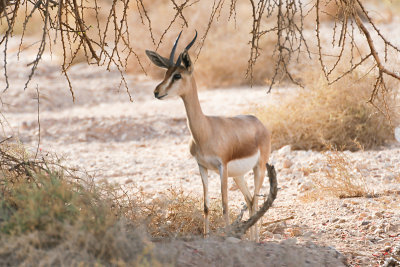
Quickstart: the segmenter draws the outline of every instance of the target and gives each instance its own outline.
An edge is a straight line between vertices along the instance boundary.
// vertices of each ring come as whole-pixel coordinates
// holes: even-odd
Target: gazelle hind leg
[[[262,165],[258,164],[253,170],[254,174],[254,194],[252,204],[253,204],[252,209],[253,216],[257,211],[258,209],[258,197],[264,180],[266,167]],[[254,226],[255,238],[255,242],[259,242],[258,222]]]
[[[244,180],[244,176],[240,176],[238,177],[234,177],[234,180],[236,184],[240,190],[243,195],[245,199],[246,204],[249,211],[249,216],[251,216],[252,206],[252,200],[253,198],[248,188],[246,181]],[[254,239],[255,237],[253,229],[253,226],[250,230],[250,239]]]
[[[227,191],[228,183],[228,175],[227,164],[223,164],[223,163],[219,165],[219,170],[221,182],[221,189],[222,201],[223,215],[225,223],[225,227],[227,231],[228,230],[229,224],[229,219],[228,200],[228,189]]]
[[[207,236],[209,235],[209,221],[208,217],[209,213],[209,204],[208,185],[208,170],[202,166],[200,165],[199,164],[199,168],[203,186],[204,200],[204,235]]]

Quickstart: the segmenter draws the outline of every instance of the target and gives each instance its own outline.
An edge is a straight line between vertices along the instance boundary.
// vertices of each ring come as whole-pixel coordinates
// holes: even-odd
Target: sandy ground
[[[79,64],[71,67],[70,74],[77,100],[73,104],[66,81],[60,74],[56,59],[47,58],[39,65],[37,74],[26,91],[22,89],[28,74],[23,67],[35,57],[28,53],[17,62],[15,49],[10,58],[8,68],[11,87],[0,96],[3,102],[1,110],[2,116],[1,121],[6,135],[17,137],[35,151],[38,144],[38,123],[36,85],[40,92],[40,139],[39,150],[43,153],[56,153],[64,159],[66,164],[88,171],[98,179],[106,179],[111,182],[132,183],[147,192],[158,194],[171,187],[181,188],[202,198],[202,186],[196,162],[189,154],[188,145],[190,134],[187,128],[184,108],[181,99],[162,101],[154,99],[153,92],[157,82],[144,77],[127,77],[134,101],[130,102],[124,88],[119,87],[120,77],[118,72],[107,72],[102,69]],[[294,218],[261,228],[262,242],[288,242],[292,244],[315,244],[334,248],[345,255],[350,265],[375,266],[391,255],[396,246],[400,246],[400,143],[385,146],[375,151],[345,152],[364,178],[367,184],[377,196],[372,198],[355,198],[345,199],[327,198],[316,201],[303,201],[304,197],[310,189],[311,175],[306,169],[313,169],[313,176],[324,168],[324,154],[311,151],[292,151],[289,146],[273,151],[270,162],[276,166],[280,191],[273,207],[263,218],[263,223],[292,217]],[[271,94],[266,94],[266,88],[236,88],[204,91],[200,89],[199,97],[204,113],[216,115],[232,115],[245,113],[256,106],[276,103],[282,97],[296,92],[292,89],[275,88]],[[231,179],[229,186],[230,209],[239,210],[243,202],[243,197]],[[210,197],[219,199],[219,177],[213,173],[210,179]],[[266,181],[261,193],[267,193],[269,189]],[[252,189],[252,177],[249,173],[247,180]]]

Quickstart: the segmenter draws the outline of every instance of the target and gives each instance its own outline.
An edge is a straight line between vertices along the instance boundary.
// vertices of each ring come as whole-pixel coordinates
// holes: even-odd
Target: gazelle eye
[[[173,79],[176,80],[181,79],[181,74],[177,73],[178,74],[174,74]]]

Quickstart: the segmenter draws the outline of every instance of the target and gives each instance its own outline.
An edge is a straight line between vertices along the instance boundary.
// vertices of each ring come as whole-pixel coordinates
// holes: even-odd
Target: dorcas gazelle
[[[255,213],[258,207],[258,196],[265,177],[266,165],[268,161],[271,148],[271,134],[266,128],[255,116],[247,115],[242,115],[234,117],[208,116],[204,115],[200,106],[194,74],[194,67],[189,55],[188,51],[195,41],[197,36],[197,31],[194,38],[179,56],[176,62],[174,61],[175,52],[181,33],[176,40],[170,54],[169,58],[162,57],[158,53],[146,50],[147,55],[153,63],[159,67],[167,69],[164,79],[154,90],[154,96],[158,99],[163,100],[177,96],[183,100],[187,115],[187,121],[192,137],[190,144],[190,152],[195,158],[198,164],[203,185],[204,195],[204,231],[206,236],[209,232],[209,219],[208,169],[216,172],[220,175],[223,213],[226,226],[229,226],[228,207],[228,177],[233,177],[238,187],[243,194],[251,216]],[[254,172],[254,191],[253,196],[250,192],[243,176],[251,170]],[[256,225],[250,232],[251,238],[258,241],[258,230]]]

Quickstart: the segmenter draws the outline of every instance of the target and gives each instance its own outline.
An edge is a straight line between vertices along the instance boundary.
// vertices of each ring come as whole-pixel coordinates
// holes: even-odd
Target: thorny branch
[[[275,70],[270,80],[270,90],[279,80],[286,77],[294,83],[300,85],[300,81],[290,73],[290,63],[299,59],[301,53],[306,53],[310,58],[313,53],[317,54],[321,69],[327,81],[332,84],[361,66],[368,64],[375,66],[377,77],[370,101],[372,103],[377,95],[385,91],[387,77],[400,80],[400,75],[386,66],[389,50],[400,57],[400,48],[389,41],[378,28],[360,0],[314,0],[310,1],[294,0],[248,0],[252,15],[249,43],[249,56],[246,76],[252,82],[257,60],[263,52],[262,38],[268,38],[272,33],[277,37],[274,52]],[[135,5],[131,5],[129,0],[102,2],[102,9],[107,11],[108,15],[100,18],[99,0],[90,1],[76,0],[0,0],[0,21],[7,26],[0,38],[0,44],[3,48],[4,77],[6,86],[4,90],[9,89],[9,80],[7,72],[7,55],[8,40],[12,37],[19,10],[25,8],[25,12],[19,53],[22,48],[22,39],[33,14],[39,14],[42,20],[42,35],[35,59],[30,65],[31,71],[24,88],[28,86],[48,44],[60,40],[63,53],[61,70],[68,82],[72,98],[75,98],[71,81],[68,75],[69,67],[83,54],[87,63],[105,66],[108,71],[114,66],[121,74],[121,82],[131,99],[124,73],[130,55],[134,55],[140,67],[144,70],[137,53],[132,49],[127,16],[128,12],[137,12],[143,25],[147,26],[150,37],[157,50],[168,32],[173,26],[182,28],[192,26],[185,15],[195,8],[199,0],[171,0],[171,11],[176,13],[157,39],[152,24],[152,17],[143,0],[135,0]],[[196,28],[203,33],[198,46],[196,60],[200,54],[208,34],[223,10],[229,11],[229,19],[233,17],[236,25],[237,0],[230,0],[228,5],[224,5],[225,0],[213,0],[207,25]],[[332,47],[340,49],[333,56],[336,60],[327,60],[324,45],[321,39],[322,16],[329,16],[333,21]],[[304,20],[309,14],[315,14],[315,36],[317,52],[312,52],[304,34],[306,28]],[[358,32],[362,34],[370,52],[364,53],[355,40],[355,36]],[[384,54],[380,56],[376,47],[376,42],[384,42]],[[328,5],[336,6],[332,14],[324,9]],[[344,70],[338,67],[347,64],[348,68]],[[89,23],[89,17],[94,18],[95,23]],[[136,7],[135,11],[129,10],[130,6]],[[350,53],[350,61],[345,55]]]
[[[319,16],[322,12],[320,3],[323,0],[316,0],[315,8],[316,12],[316,35],[318,43],[318,53],[320,64],[326,79],[331,84],[337,81],[354,70],[372,60],[372,63],[375,67],[377,71],[376,81],[369,102],[372,104],[380,92],[385,99],[386,88],[385,75],[391,77],[400,81],[400,75],[397,73],[388,69],[381,61],[387,62],[388,49],[390,49],[398,55],[400,54],[400,49],[389,41],[380,31],[369,15],[368,12],[360,0],[335,0],[334,3],[338,6],[336,14],[332,14],[335,20],[334,32],[332,42],[333,46],[341,47],[340,51],[335,62],[334,61],[333,67],[329,70],[327,65],[324,61],[323,48],[319,33],[321,21]],[[350,53],[350,67],[341,74],[334,76],[334,70],[338,67],[339,63],[347,60],[344,56],[345,48],[349,46]],[[354,34],[355,26],[362,33],[365,39],[364,43],[368,46],[369,50],[368,54],[363,54],[355,42],[355,38]],[[384,59],[378,54],[378,50],[375,45],[376,42],[383,42],[384,46]],[[375,34],[379,37],[374,41],[370,34]],[[358,63],[354,64],[355,57],[359,58]],[[335,45],[337,33],[339,35],[339,39]],[[346,37],[350,38],[350,42],[346,42]],[[359,53],[355,55],[354,49]]]
[[[67,0],[0,0],[0,19],[7,27],[0,40],[0,46],[3,46],[4,58],[4,73],[6,85],[5,91],[9,88],[9,81],[7,71],[7,46],[9,38],[14,37],[14,27],[17,16],[22,16],[17,12],[23,8],[26,10],[23,16],[23,26],[18,56],[22,49],[22,41],[28,25],[31,21],[33,14],[39,14],[43,22],[35,27],[42,27],[42,34],[35,60],[28,64],[31,70],[24,87],[26,89],[33,77],[47,45],[55,43],[59,40],[62,48],[62,58],[61,71],[66,77],[73,100],[75,100],[72,84],[67,71],[82,52],[88,64],[106,66],[108,70],[114,66],[121,74],[121,80],[129,95],[128,86],[124,74],[128,57],[133,54],[139,59],[131,47],[127,19],[127,12],[129,5],[129,0],[118,1],[114,0],[109,4],[108,16],[106,20],[100,18],[98,0],[91,1]],[[136,0],[148,22],[151,31],[150,19],[141,0]],[[88,18],[93,18],[98,23],[91,25]],[[112,38],[108,36],[111,32],[115,34]]]
[[[388,49],[392,49],[400,57],[400,48],[391,43],[380,31],[371,18],[360,0],[315,0],[311,8],[305,9],[303,1],[291,0],[262,0],[258,1],[250,0],[253,18],[247,74],[251,80],[255,64],[262,50],[260,39],[267,33],[276,33],[277,39],[274,52],[275,60],[275,72],[271,79],[269,91],[276,82],[277,78],[286,76],[294,83],[300,85],[290,72],[289,63],[293,61],[296,54],[298,59],[299,54],[305,51],[311,59],[312,53],[307,42],[304,36],[304,18],[314,10],[316,15],[315,28],[319,63],[327,81],[332,84],[372,59],[372,64],[376,66],[378,73],[370,101],[372,103],[379,92],[385,94],[385,75],[400,80],[400,75],[384,66],[383,61],[387,62]],[[327,15],[334,19],[332,46],[340,48],[338,53],[334,55],[335,59],[330,68],[325,60],[325,55],[320,34],[322,15]],[[358,28],[365,38],[365,42],[371,51],[366,54],[362,53],[355,41],[355,28]],[[372,32],[379,37],[375,42],[383,42],[385,47],[384,58],[378,55],[378,51],[371,36]],[[350,63],[347,69],[340,74],[338,70],[339,63],[348,64],[348,59],[345,55],[345,51],[350,51]],[[268,24],[262,18],[270,19],[276,16],[274,27],[266,28],[261,23]],[[330,14],[323,8],[329,5],[335,5],[334,13]],[[354,63],[357,58],[358,63]],[[365,25],[369,24],[370,28]]]

